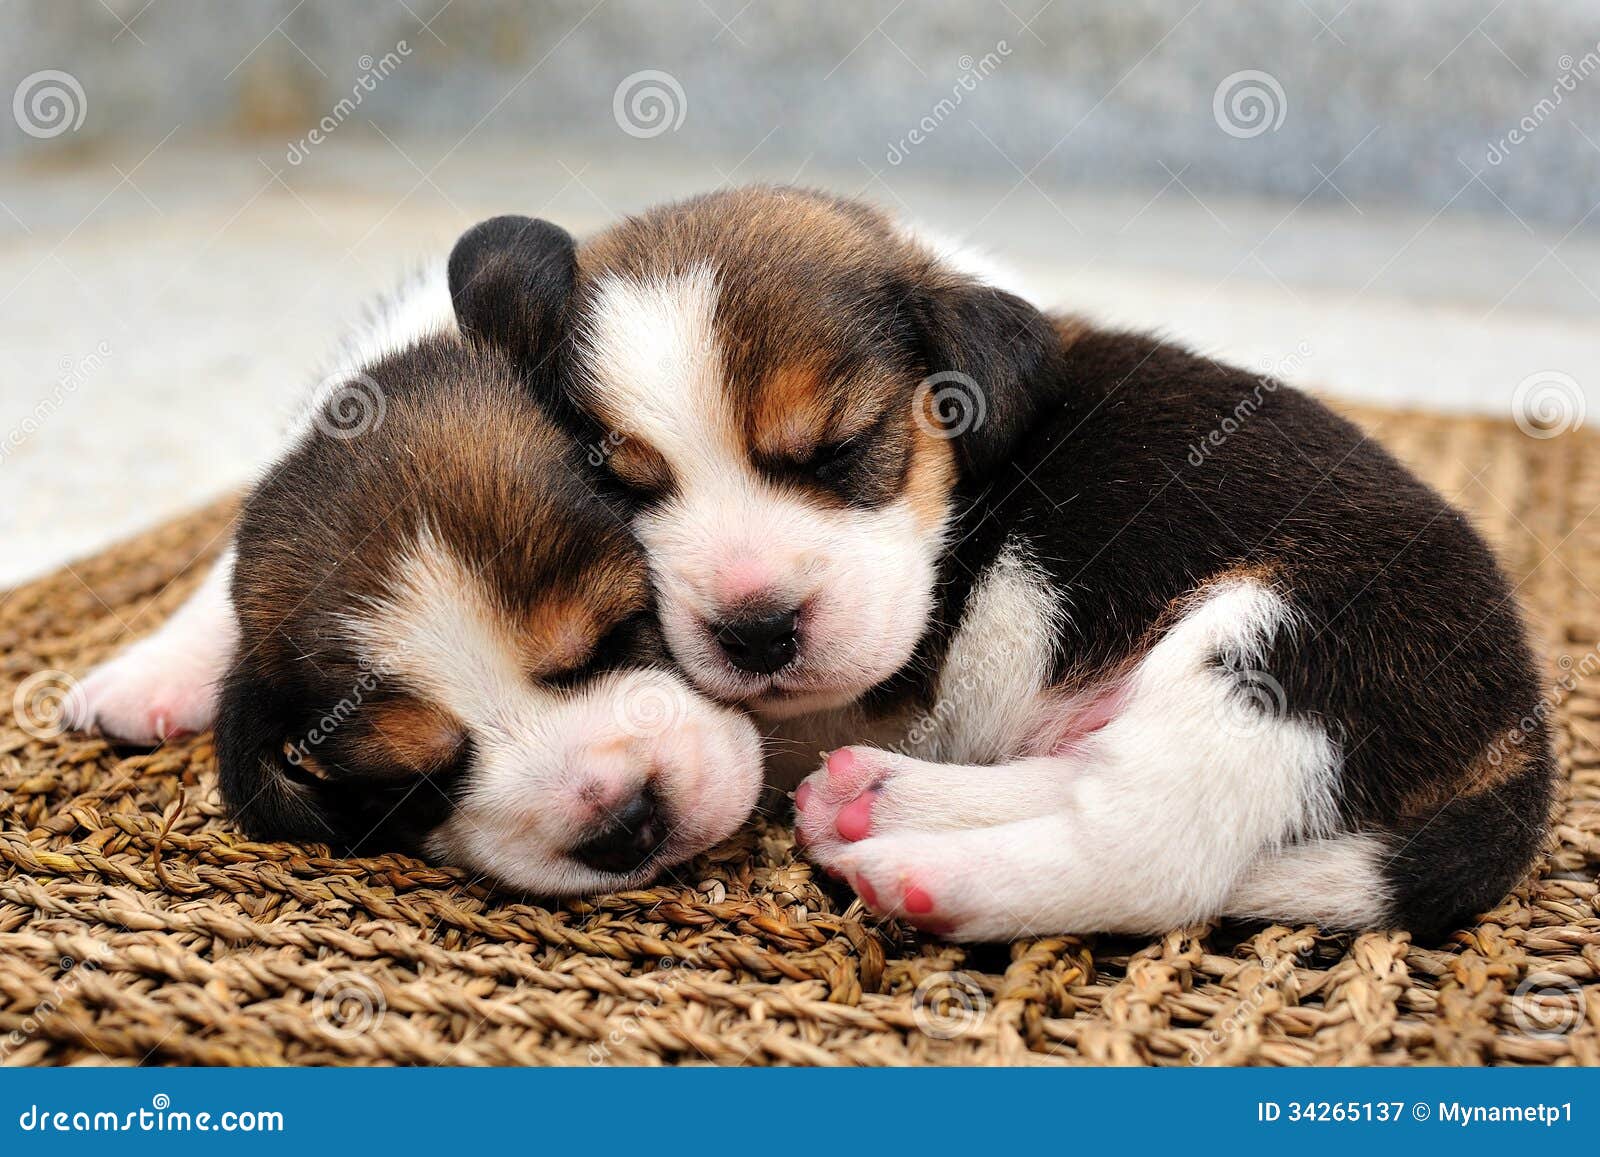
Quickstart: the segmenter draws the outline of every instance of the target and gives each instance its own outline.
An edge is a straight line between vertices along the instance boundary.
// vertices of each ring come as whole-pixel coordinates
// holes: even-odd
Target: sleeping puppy
[[[797,789],[798,832],[820,864],[846,877],[872,908],[963,940],[1102,930],[1153,932],[1220,915],[1437,932],[1493,904],[1523,875],[1545,835],[1553,766],[1532,663],[1507,582],[1465,517],[1351,425],[1300,392],[1168,344],[1042,313],[954,252],[930,246],[868,206],[797,190],[758,188],[715,193],[628,219],[582,246],[574,309],[581,342],[569,392],[589,440],[634,498],[634,529],[647,549],[667,644],[702,691],[755,712],[802,751],[842,744]],[[502,253],[500,296],[518,296],[513,269],[542,259],[521,241]]]
[[[85,680],[78,722],[144,742],[216,723],[221,789],[237,822],[255,837],[325,841],[353,849],[417,849],[539,895],[582,893],[635,885],[729,836],[750,813],[761,784],[759,744],[749,720],[696,694],[670,669],[653,619],[646,561],[623,520],[594,493],[572,442],[538,409],[527,379],[552,375],[574,268],[572,239],[548,226],[535,226],[541,262],[519,271],[519,310],[513,315],[480,289],[496,280],[464,253],[420,278],[376,311],[314,400],[291,447],[247,497],[229,554],[168,626]]]

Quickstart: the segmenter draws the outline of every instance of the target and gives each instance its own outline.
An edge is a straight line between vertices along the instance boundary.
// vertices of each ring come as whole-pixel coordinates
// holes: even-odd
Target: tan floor
[[[1406,934],[1328,935],[1310,927],[1231,925],[1182,929],[1160,938],[1054,937],[974,950],[952,947],[873,920],[850,895],[797,857],[785,816],[760,824],[652,888],[550,907],[493,892],[455,872],[394,855],[344,861],[303,846],[245,843],[222,818],[209,735],[132,756],[96,739],[52,734],[49,695],[128,634],[148,630],[183,597],[195,574],[167,586],[177,569],[218,550],[228,511],[201,513],[0,600],[0,702],[31,676],[31,732],[0,722],[0,1059],[15,1063],[350,1063],[465,1064],[844,1063],[1391,1064],[1600,1063],[1600,668],[1591,649],[1600,634],[1600,520],[1600,436],[1584,432],[1533,440],[1505,423],[1367,414],[1383,439],[1474,514],[1503,555],[1537,626],[1564,776],[1550,855],[1510,899],[1443,943],[1417,944]]]

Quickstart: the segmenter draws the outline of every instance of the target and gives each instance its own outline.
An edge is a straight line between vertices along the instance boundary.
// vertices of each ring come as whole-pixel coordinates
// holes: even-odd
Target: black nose
[[[623,874],[631,873],[646,863],[667,837],[666,826],[660,814],[654,792],[647,786],[622,805],[604,817],[604,826],[572,851],[571,855],[582,863],[601,871]]]
[[[712,634],[732,665],[742,670],[760,674],[771,674],[788,664],[797,653],[798,645],[796,631],[797,611],[791,610],[782,612],[723,621],[714,625]]]

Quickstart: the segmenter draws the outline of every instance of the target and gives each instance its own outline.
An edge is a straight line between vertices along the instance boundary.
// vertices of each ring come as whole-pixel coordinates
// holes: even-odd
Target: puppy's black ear
[[[337,843],[341,835],[315,775],[296,767],[288,754],[286,706],[264,681],[237,666],[227,677],[221,693],[215,737],[221,792],[234,821],[253,839]]]
[[[1053,362],[1060,345],[1054,326],[1047,317],[1020,297],[968,280],[942,277],[920,295],[918,312],[923,341],[923,362],[928,374],[918,391],[916,403],[950,435],[964,477],[982,479],[1009,461],[1018,440],[1032,427],[1041,409],[1055,400],[1060,388]]]
[[[457,318],[463,332],[501,347],[524,367],[540,367],[558,346],[562,318],[573,288],[576,271],[576,243],[566,231],[546,221],[522,216],[499,216],[473,226],[456,242],[448,262],[449,286]]]

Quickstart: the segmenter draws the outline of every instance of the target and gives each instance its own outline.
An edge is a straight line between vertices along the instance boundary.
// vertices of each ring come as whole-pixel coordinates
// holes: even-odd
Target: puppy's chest
[[[973,587],[929,693],[922,700],[873,714],[856,705],[772,725],[772,767],[781,776],[814,770],[819,752],[854,744],[875,746],[931,762],[984,765],[1039,753],[1052,745],[1047,733],[1061,713],[1058,698],[1049,685],[1066,610],[1058,593],[1019,543],[1008,543]]]

